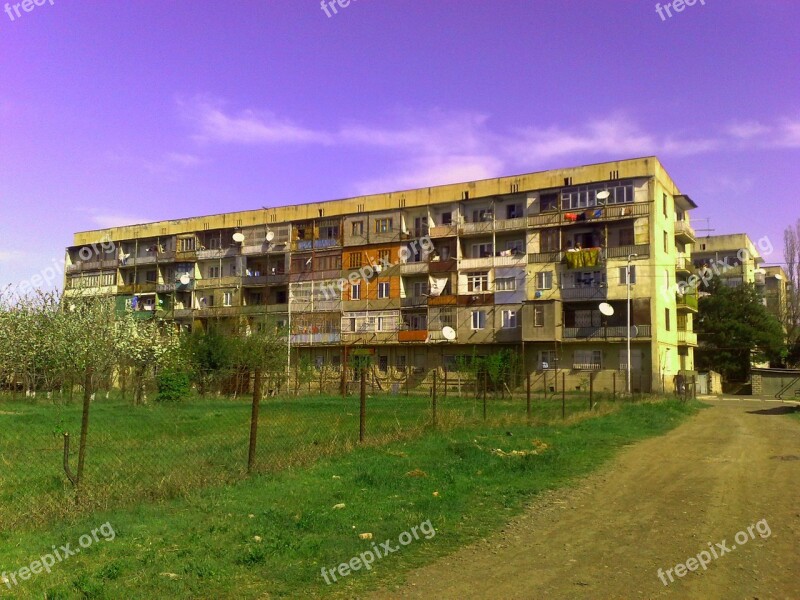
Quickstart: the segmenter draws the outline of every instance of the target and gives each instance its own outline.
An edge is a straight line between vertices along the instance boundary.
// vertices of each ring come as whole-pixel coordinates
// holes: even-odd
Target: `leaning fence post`
[[[262,387],[262,375],[261,368],[256,368],[254,372],[254,376],[252,402],[249,446],[248,457],[248,473],[252,472],[255,463],[257,442],[258,430],[259,407],[261,399]]]
[[[359,442],[363,442],[365,437],[366,415],[366,369],[362,366],[360,370],[360,417]]]
[[[432,400],[432,422],[434,429],[437,425],[437,369],[434,369],[433,374]]]
[[[528,424],[530,424],[531,420],[531,373],[527,371],[526,376],[526,412]]]
[[[562,419],[566,418],[565,417],[565,373],[562,373]],[[556,380],[557,382],[557,378],[556,376]]]

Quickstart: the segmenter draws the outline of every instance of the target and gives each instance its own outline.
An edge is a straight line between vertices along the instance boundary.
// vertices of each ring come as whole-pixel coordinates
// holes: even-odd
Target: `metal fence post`
[[[526,412],[528,424],[530,424],[531,420],[531,373],[527,371],[526,376]]]
[[[433,375],[432,400],[432,424],[435,429],[437,425],[437,370],[434,368]]]
[[[365,437],[366,417],[366,369],[361,365],[360,372],[360,419],[359,438],[359,442],[363,443]]]
[[[562,373],[562,419],[566,418],[565,417],[565,373]],[[556,380],[557,382],[557,378],[556,376]]]

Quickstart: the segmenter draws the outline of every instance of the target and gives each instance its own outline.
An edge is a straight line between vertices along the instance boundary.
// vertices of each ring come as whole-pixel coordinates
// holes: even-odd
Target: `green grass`
[[[194,490],[231,483],[242,479],[246,474],[251,405],[247,399],[193,399],[184,403],[150,405],[138,407],[115,400],[99,400],[92,404],[83,492],[78,502],[63,470],[63,431],[71,433],[71,470],[76,471],[81,415],[81,404],[55,405],[41,398],[36,402],[0,402],[0,520],[6,528],[23,527],[72,518],[88,511],[131,505],[144,499],[153,501],[184,496]],[[295,466],[308,465],[322,457],[346,454],[359,443],[359,398],[309,396],[297,398],[264,400],[260,411],[257,471],[274,472]],[[375,396],[367,400],[366,442],[373,445],[421,436],[432,419],[429,397]],[[439,424],[445,428],[483,421],[481,400],[452,398],[439,398]],[[488,398],[488,412],[491,423],[525,420],[525,399],[505,400]],[[540,422],[561,418],[561,401],[533,402],[533,418]],[[587,410],[586,399],[571,395],[567,401],[567,416]]]
[[[562,425],[470,424],[442,432],[427,431],[419,436],[374,447],[360,447],[347,454],[321,459],[309,467],[296,467],[257,476],[235,484],[199,490],[176,499],[103,512],[43,528],[0,533],[0,571],[18,569],[57,545],[77,541],[79,536],[109,521],[117,532],[114,542],[101,542],[14,590],[19,598],[230,598],[338,596],[353,597],[367,588],[399,582],[404,572],[491,532],[517,512],[538,492],[561,486],[599,466],[625,444],[669,430],[697,410],[697,403],[664,402],[628,405],[594,418],[572,418]],[[328,587],[320,576],[321,567],[333,567],[370,548],[373,543],[391,539],[428,519],[438,532],[430,541],[423,538],[378,561],[370,572],[361,570]],[[533,450],[543,443],[547,446],[539,455],[500,457],[490,450]],[[373,541],[358,539],[361,532],[373,532]],[[408,476],[414,470],[422,471],[424,476]],[[340,503],[347,505],[339,511],[331,507]]]

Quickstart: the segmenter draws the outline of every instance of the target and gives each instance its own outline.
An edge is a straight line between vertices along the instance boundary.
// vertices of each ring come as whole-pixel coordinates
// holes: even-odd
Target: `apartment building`
[[[630,360],[633,390],[671,389],[674,374],[693,370],[693,348],[698,344],[691,324],[697,309],[697,295],[676,290],[690,276],[695,235],[688,216],[696,204],[676,186],[655,156],[338,200],[159,222],[77,233],[66,254],[65,294],[106,294],[115,296],[119,308],[142,318],[157,318],[181,328],[287,327],[294,361],[304,357],[319,365],[340,366],[355,352],[372,355],[379,372],[388,374],[456,367],[457,357],[509,348],[523,356],[525,369],[549,375],[550,385],[574,389],[592,378],[596,389],[624,389],[626,368]],[[629,309],[631,324],[631,353],[627,355]]]

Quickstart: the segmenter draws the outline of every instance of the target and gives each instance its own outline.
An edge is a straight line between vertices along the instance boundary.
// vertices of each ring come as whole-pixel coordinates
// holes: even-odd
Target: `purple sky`
[[[454,1],[355,0],[329,19],[316,0],[213,2],[103,2],[50,0],[19,17],[0,14],[0,287],[31,277],[62,258],[74,231],[140,222],[311,201],[653,154],[658,155],[680,187],[700,205],[693,219],[708,218],[716,234],[746,231],[754,240],[768,235],[776,250],[767,260],[780,263],[783,227],[800,217],[800,44],[797,33],[800,11],[798,1],[706,0],[661,21],[653,1]]]

